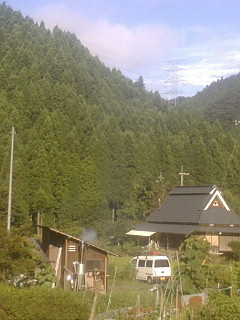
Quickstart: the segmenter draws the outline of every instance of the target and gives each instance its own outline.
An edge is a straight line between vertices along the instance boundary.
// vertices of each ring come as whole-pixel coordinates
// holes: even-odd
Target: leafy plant
[[[175,267],[175,271],[179,278],[181,277],[181,283],[183,287],[183,291],[190,294],[198,291],[206,287],[209,275],[209,267],[207,263],[208,254],[209,250],[209,242],[205,241],[194,236],[192,236],[184,241],[180,248],[180,254],[179,258],[180,262],[179,268]]]
[[[2,227],[0,229],[0,280],[9,282],[15,285],[26,283],[28,279],[34,279],[35,269],[41,261],[40,257],[35,254],[32,248],[24,236],[18,235],[18,229],[12,229],[10,235],[7,231],[6,228]]]
[[[228,245],[232,250],[233,256],[234,254],[234,259],[236,260],[240,260],[240,241],[231,241]]]
[[[82,296],[72,292],[66,292],[60,289],[52,289],[40,287],[18,289],[7,285],[0,284],[0,318],[4,320],[10,320],[14,319],[17,320],[43,320],[41,319],[48,320],[64,319],[73,320],[84,320],[89,318],[89,312],[92,300],[88,303],[84,301]]]
[[[52,284],[56,282],[56,278],[55,273],[50,264],[48,263],[42,267],[40,272],[38,273],[36,278],[37,282],[37,286],[38,285],[46,287],[52,287]]]

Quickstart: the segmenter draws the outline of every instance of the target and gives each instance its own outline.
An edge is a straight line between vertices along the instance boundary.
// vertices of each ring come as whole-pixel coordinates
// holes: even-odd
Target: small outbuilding
[[[112,255],[117,256],[117,255],[78,238],[45,226],[39,226],[42,230],[42,248],[56,274],[56,286],[59,286],[65,289],[71,289],[75,291],[83,289],[88,289],[103,292],[107,292],[108,276],[108,255]]]

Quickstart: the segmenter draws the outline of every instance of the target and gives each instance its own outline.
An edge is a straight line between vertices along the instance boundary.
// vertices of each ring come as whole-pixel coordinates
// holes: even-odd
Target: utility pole
[[[14,127],[12,127],[12,131],[11,148],[11,152],[10,165],[10,169],[9,186],[9,191],[8,208],[8,212],[7,229],[8,233],[10,233],[11,223],[11,218],[12,200],[12,186],[13,168],[13,162],[14,144],[14,138],[15,132]]]
[[[160,172],[159,178],[158,176],[156,182],[157,183],[159,183],[159,189],[158,202],[158,206],[160,206],[161,200],[161,189],[164,189],[162,185],[162,183],[165,179],[163,176],[163,172]]]
[[[181,176],[181,186],[183,186],[183,178],[185,175],[189,175],[189,173],[187,173],[183,172],[183,165],[181,168],[181,172],[179,173]]]
[[[163,182],[161,181],[165,179],[163,176],[163,172],[160,172],[160,174],[156,181],[156,182],[160,183],[158,182]]]

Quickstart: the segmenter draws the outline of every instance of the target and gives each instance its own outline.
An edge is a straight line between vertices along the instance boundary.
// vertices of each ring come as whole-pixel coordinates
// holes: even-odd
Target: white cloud
[[[93,55],[98,55],[101,61],[110,66],[115,66],[121,68],[122,66],[130,72],[134,71],[138,72],[140,67],[145,66],[145,69],[148,64],[161,64],[168,56],[172,52],[184,42],[184,36],[182,32],[179,32],[165,25],[140,25],[132,27],[122,24],[113,23],[104,19],[93,20],[85,15],[84,11],[73,12],[71,9],[67,8],[65,4],[57,4],[38,8],[34,14],[37,19],[45,21],[47,27],[53,28],[56,24],[62,29],[74,32],[83,44],[88,47]]]
[[[176,79],[185,81],[178,86],[183,95],[189,95],[189,91],[191,86],[196,90],[196,88],[202,88],[221,77],[225,77],[238,72],[240,67],[240,39],[239,35],[222,34],[215,30],[200,26],[196,26],[182,30],[176,30],[167,25],[157,24],[158,25],[142,24],[135,26],[130,26],[126,24],[114,23],[103,18],[94,19],[86,14],[82,8],[74,11],[64,3],[59,3],[52,5],[44,6],[37,8],[33,15],[39,21],[43,20],[48,28],[53,28],[56,24],[62,29],[74,32],[79,39],[90,51],[94,55],[99,56],[100,60],[110,67],[116,67],[123,71],[123,73],[133,79],[137,79],[140,74],[144,77],[145,82],[148,89],[157,90],[163,92],[170,89],[171,83],[166,81],[171,77],[170,72],[165,72],[172,64],[166,60],[177,59],[176,65],[183,68],[175,74]]]

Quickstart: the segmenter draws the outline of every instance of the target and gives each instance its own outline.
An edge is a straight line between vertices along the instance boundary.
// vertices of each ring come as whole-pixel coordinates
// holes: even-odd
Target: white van
[[[170,278],[171,276],[171,269],[170,262],[167,256],[155,255],[150,255],[146,254],[148,255],[142,255],[135,257],[131,260],[131,264],[135,264],[134,265],[136,269],[136,279],[146,281],[150,284],[157,282],[164,281]]]

